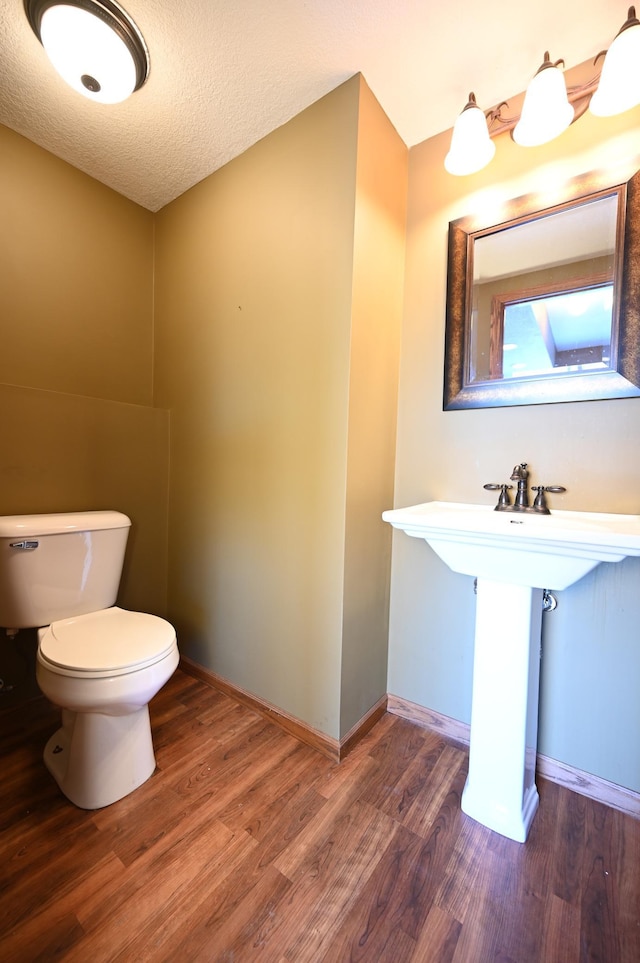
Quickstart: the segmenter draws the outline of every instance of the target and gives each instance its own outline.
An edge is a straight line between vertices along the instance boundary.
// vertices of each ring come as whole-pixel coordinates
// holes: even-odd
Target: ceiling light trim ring
[[[44,13],[53,6],[68,6],[80,9],[97,17],[113,30],[125,45],[130,53],[135,67],[136,77],[135,91],[141,88],[147,80],[150,70],[149,52],[141,32],[133,21],[122,8],[111,0],[24,0],[25,13],[32,29],[41,43],[41,23]]]

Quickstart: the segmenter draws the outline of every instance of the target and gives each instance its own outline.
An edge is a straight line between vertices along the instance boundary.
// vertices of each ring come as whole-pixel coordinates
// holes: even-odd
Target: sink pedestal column
[[[542,605],[544,590],[478,578],[469,765],[469,774],[462,797],[462,810],[483,825],[513,840],[524,842],[538,805],[538,792],[535,784]]]

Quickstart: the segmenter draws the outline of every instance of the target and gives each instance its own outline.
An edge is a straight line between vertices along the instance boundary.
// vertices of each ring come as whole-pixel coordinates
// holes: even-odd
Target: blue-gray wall
[[[640,513],[640,399],[447,412],[442,407],[447,241],[448,221],[482,209],[493,210],[499,222],[500,201],[535,191],[552,194],[567,178],[636,156],[640,168],[640,108],[606,121],[586,116],[554,143],[535,149],[518,148],[506,134],[498,139],[496,159],[485,171],[467,178],[451,178],[441,167],[448,144],[444,134],[411,150],[403,342],[401,360],[395,505],[405,506],[435,499],[490,504],[492,495],[482,490],[483,483],[507,479],[515,462],[528,461],[535,482],[567,486],[566,496],[552,496],[555,508]],[[628,559],[616,565],[603,565],[559,596],[558,610],[544,617],[539,751],[552,758],[637,791],[640,785],[640,559]],[[396,531],[393,546],[388,691],[468,724],[470,717],[475,604],[472,579],[451,573],[424,542]],[[496,665],[496,689],[500,686],[500,665]]]

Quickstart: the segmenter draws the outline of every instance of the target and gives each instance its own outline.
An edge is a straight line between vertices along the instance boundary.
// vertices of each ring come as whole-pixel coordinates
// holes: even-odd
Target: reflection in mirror
[[[536,211],[533,198],[519,198],[512,202],[512,216],[497,225],[478,225],[469,217],[450,224],[445,381],[445,409],[542,403],[640,395],[640,363],[637,356],[640,313],[630,293],[639,273],[638,262],[639,174],[625,183],[602,187],[598,174],[575,179],[566,199],[554,208]]]
[[[612,296],[618,197],[616,193],[556,213],[543,215],[525,222],[475,238],[473,256],[473,283],[471,317],[470,383],[490,379],[562,374],[577,370],[578,356],[588,357],[583,348],[611,346],[611,296],[608,317],[596,306],[602,304],[601,293],[594,301],[588,294],[604,285]],[[569,360],[572,352],[578,352],[572,365]]]
[[[496,324],[502,335],[491,359],[490,377],[506,378],[576,374],[585,371],[603,370],[610,367],[613,299],[613,283],[596,284],[592,277],[584,287],[572,286],[571,290],[561,294],[528,296],[524,298],[498,302]]]

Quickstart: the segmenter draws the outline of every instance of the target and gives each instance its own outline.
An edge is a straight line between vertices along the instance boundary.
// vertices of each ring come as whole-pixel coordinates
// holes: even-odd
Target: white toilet
[[[135,790],[153,774],[155,765],[148,708],[149,701],[171,677],[179,662],[175,630],[168,622],[153,615],[127,611],[114,606],[120,580],[130,520],[118,511],[102,511],[68,514],[0,516],[0,624],[12,634],[19,628],[39,627],[36,678],[43,693],[62,710],[62,726],[49,740],[44,751],[44,762],[65,795],[81,809],[95,809],[107,806]]]

